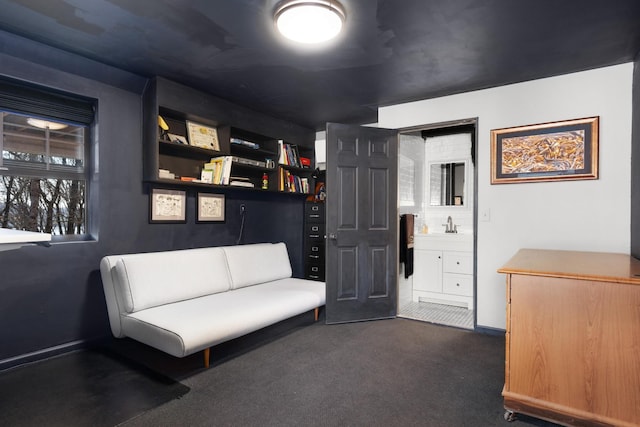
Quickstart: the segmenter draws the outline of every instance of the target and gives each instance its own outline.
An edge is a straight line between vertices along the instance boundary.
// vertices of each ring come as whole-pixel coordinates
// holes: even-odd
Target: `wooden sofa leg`
[[[316,321],[317,322],[319,318],[319,307],[316,307],[314,310],[314,321]]]
[[[204,364],[205,368],[209,368],[210,364],[210,348],[206,348],[205,350],[204,348]]]

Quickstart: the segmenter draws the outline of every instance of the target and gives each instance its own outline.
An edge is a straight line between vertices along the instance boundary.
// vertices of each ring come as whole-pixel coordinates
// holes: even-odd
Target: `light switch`
[[[485,209],[480,212],[480,221],[485,222],[489,222],[490,220],[490,209]]]

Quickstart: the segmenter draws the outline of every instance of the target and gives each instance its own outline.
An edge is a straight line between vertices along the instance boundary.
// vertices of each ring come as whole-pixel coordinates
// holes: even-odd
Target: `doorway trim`
[[[472,215],[473,217],[473,258],[474,262],[473,271],[473,331],[478,331],[477,322],[477,243],[478,217],[478,169],[477,165],[478,153],[478,148],[477,144],[478,138],[478,129],[479,117],[462,119],[398,128],[399,135],[421,131],[435,131],[442,130],[444,134],[452,132],[446,132],[455,128],[467,127],[468,126],[473,127],[472,136],[472,152],[473,174],[473,191],[474,203]],[[399,295],[397,299],[399,302]]]

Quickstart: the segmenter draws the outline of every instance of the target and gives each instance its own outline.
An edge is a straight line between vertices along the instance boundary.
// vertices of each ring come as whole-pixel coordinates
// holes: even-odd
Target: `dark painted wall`
[[[87,60],[89,69],[98,70],[98,80],[80,76],[84,59],[72,57],[79,71],[72,74],[68,69],[69,54],[24,40],[24,49],[15,48],[15,36],[10,36],[11,46],[0,31],[0,52],[1,74],[61,89],[98,100],[97,136],[98,166],[93,170],[89,209],[93,211],[91,228],[96,240],[92,241],[55,244],[48,248],[32,246],[0,253],[0,369],[29,359],[42,357],[53,347],[59,346],[63,349],[74,343],[92,340],[111,335],[99,272],[99,259],[108,254],[140,252],[235,244],[240,227],[240,204],[246,204],[246,219],[243,243],[285,241],[288,245],[295,276],[302,276],[302,252],[303,200],[300,196],[244,191],[226,191],[226,223],[195,224],[195,190],[188,193],[187,224],[148,224],[148,189],[143,182],[142,103],[142,78]],[[18,53],[30,58],[17,58]]]
[[[640,259],[640,57],[639,55],[634,64],[632,103],[632,144],[631,187],[631,254],[635,257]]]

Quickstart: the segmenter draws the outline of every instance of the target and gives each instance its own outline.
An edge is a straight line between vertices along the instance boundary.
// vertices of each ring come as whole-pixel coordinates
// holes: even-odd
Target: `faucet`
[[[446,225],[445,223],[442,225],[446,227],[445,229],[445,233],[457,233],[457,225],[453,224],[453,221],[451,216],[448,216]]]

